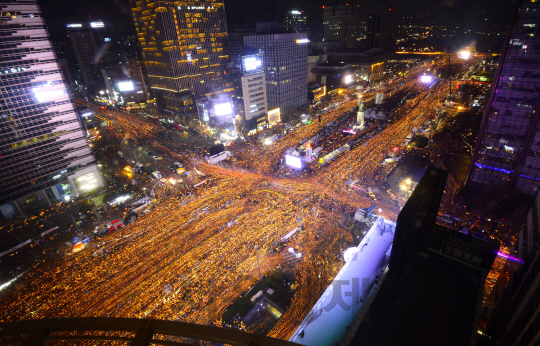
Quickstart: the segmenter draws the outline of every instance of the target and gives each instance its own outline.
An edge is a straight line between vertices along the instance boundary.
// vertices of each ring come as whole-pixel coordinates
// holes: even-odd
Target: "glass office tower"
[[[307,90],[307,48],[309,40],[306,33],[297,33],[293,34],[268,34],[244,36],[244,42],[247,52],[251,54],[262,54],[263,66],[265,74],[267,98],[267,109],[280,108],[281,114],[290,115],[294,113],[300,107],[308,103]]]
[[[222,92],[226,89],[225,70],[229,58],[226,16],[223,2],[209,1],[192,1],[188,2],[165,0],[130,0],[130,4],[139,42],[143,53],[143,58],[148,70],[150,87],[154,90],[158,107],[162,110],[166,109],[172,112],[180,112],[191,101],[181,101],[183,96],[187,93],[193,93],[195,99]],[[234,91],[232,87],[228,91]]]
[[[537,44],[540,24],[540,2],[529,0],[520,3],[510,26],[510,31],[507,37],[486,109],[469,170],[467,183],[476,183],[508,186],[530,195],[534,195],[540,184],[540,49]]]
[[[49,39],[48,32],[39,7],[34,1],[24,0],[13,0],[6,2],[0,1],[0,81],[1,97],[0,108],[0,210],[5,218],[10,218],[68,198],[72,195],[84,194],[104,184],[69,95]]]

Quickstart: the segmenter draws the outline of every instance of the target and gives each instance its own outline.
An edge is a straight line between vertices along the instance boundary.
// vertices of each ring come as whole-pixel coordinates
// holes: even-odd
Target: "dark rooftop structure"
[[[487,241],[457,232],[435,224],[435,221],[445,186],[448,172],[429,167],[398,217],[392,252],[389,263],[389,269],[372,291],[345,340],[344,345],[475,345],[485,280],[496,257],[500,245],[496,240]]]
[[[328,63],[328,62],[316,66],[311,69],[311,73],[315,76],[316,83],[326,86],[327,93],[340,88],[347,88],[357,84],[356,77],[356,70],[351,64],[336,62],[338,63]]]
[[[347,49],[336,50],[327,52],[329,62],[342,62],[352,64],[368,64],[377,63],[383,61],[387,61],[391,57],[392,57],[396,54],[392,52],[388,52],[383,49],[379,48],[374,48],[364,51],[362,51]]]

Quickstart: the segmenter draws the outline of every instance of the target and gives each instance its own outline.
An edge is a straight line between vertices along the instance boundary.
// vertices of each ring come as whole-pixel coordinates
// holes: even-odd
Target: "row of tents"
[[[324,164],[328,163],[329,162],[340,155],[349,150],[350,150],[350,146],[349,144],[345,144],[345,145],[335,150],[323,157],[322,158]]]

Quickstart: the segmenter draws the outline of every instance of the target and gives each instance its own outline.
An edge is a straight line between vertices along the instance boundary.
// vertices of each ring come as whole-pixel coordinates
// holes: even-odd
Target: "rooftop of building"
[[[364,51],[360,51],[357,49],[343,49],[329,50],[327,53],[329,61],[338,61],[351,64],[372,63],[382,62],[387,60],[396,53],[391,52],[387,52],[386,50],[379,48],[373,48]]]
[[[322,64],[318,65],[313,68],[312,68],[311,72],[315,74],[326,74],[330,73],[343,72],[349,70],[353,71],[354,69],[352,65],[350,64],[339,62],[329,63],[331,62],[327,62]]]
[[[358,329],[350,344],[375,345],[468,345],[471,339],[471,333],[476,333],[473,327],[476,315],[477,301],[484,285],[482,272],[479,268],[465,265],[455,260],[437,253],[419,253],[411,259],[410,270],[393,276],[389,273],[369,309],[368,315]]]
[[[356,314],[362,306],[362,298],[367,296],[372,288],[376,276],[380,274],[380,268],[385,266],[387,256],[391,248],[396,224],[381,217],[374,222],[369,230],[357,247],[348,249],[344,255],[346,263],[319,299],[289,340],[293,342],[310,346],[322,346],[338,344],[346,334],[346,327],[353,322]],[[339,295],[340,299],[335,299]]]
[[[448,172],[429,167],[398,217],[392,252],[390,257],[389,268],[378,289],[373,291],[368,301],[360,311],[347,339],[347,344],[378,345],[467,345],[475,340],[477,333],[481,302],[485,279],[497,254],[499,243],[493,240],[487,241],[434,224],[446,182]]]

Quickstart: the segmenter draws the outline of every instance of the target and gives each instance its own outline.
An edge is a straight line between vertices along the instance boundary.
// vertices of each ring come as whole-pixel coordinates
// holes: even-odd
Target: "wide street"
[[[376,213],[394,222],[399,212],[395,202],[384,189],[387,170],[381,164],[388,152],[397,147],[404,147],[407,135],[428,121],[431,114],[446,96],[447,85],[443,80],[429,88],[418,82],[418,75],[445,64],[441,62],[423,64],[403,78],[395,79],[385,86],[385,98],[395,109],[387,126],[379,126],[375,120],[364,132],[344,136],[341,130],[356,119],[357,96],[344,94],[337,107],[322,114],[320,123],[314,113],[312,124],[299,127],[270,145],[254,147],[247,144],[232,144],[235,161],[215,166],[204,163],[204,139],[194,139],[189,143],[182,140],[182,134],[163,129],[161,125],[136,115],[99,109],[88,104],[103,120],[109,120],[124,144],[119,144],[130,160],[152,163],[138,148],[144,145],[164,159],[156,162],[156,170],[174,161],[181,161],[190,172],[195,168],[206,176],[197,179],[207,183],[197,187],[191,183],[159,200],[155,208],[135,222],[105,237],[89,249],[51,264],[38,265],[11,291],[0,297],[0,304],[3,308],[0,321],[57,317],[95,316],[152,318],[221,325],[221,317],[230,304],[259,280],[258,273],[264,276],[277,267],[288,272],[298,284],[291,305],[270,332],[270,336],[288,339],[333,279],[333,265],[341,263],[343,251],[351,245],[356,246],[361,239],[354,239],[348,229],[352,222],[351,216],[357,209],[376,204]],[[285,150],[318,134],[331,121],[339,121],[348,114],[351,118],[321,139],[325,154],[349,142],[355,142],[351,149],[324,165],[314,161],[305,171],[298,174],[281,164]],[[292,263],[286,260],[282,236],[302,225],[286,245],[302,255],[301,260]],[[375,192],[369,194],[348,188],[350,179]],[[375,95],[374,91],[361,95],[367,109],[373,107]],[[450,181],[446,202],[449,209],[455,188]],[[461,63],[464,71],[474,62]],[[402,95],[409,95],[404,103]]]

